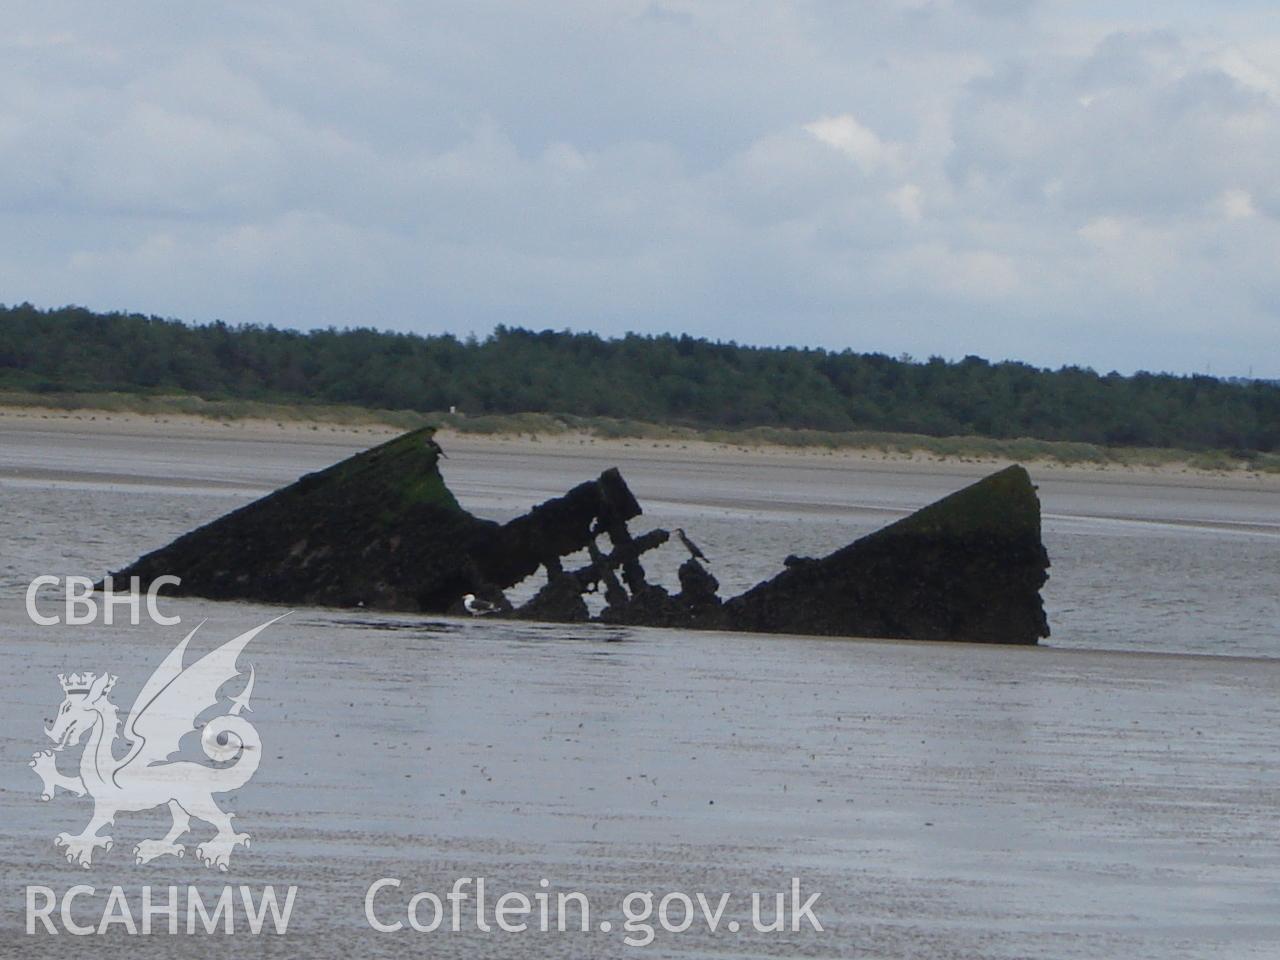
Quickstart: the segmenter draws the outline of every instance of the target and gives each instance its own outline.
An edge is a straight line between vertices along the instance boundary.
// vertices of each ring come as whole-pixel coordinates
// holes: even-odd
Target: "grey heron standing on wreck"
[[[677,528],[675,532],[680,541],[694,559],[704,561],[709,563],[710,561],[698,546],[688,538],[683,528]]]

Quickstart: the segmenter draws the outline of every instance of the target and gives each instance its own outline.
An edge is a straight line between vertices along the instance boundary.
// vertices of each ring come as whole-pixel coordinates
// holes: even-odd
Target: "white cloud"
[[[898,163],[901,148],[897,144],[886,143],[873,131],[859,122],[853,115],[846,113],[836,116],[824,117],[804,125],[804,130],[823,143],[849,156],[865,174],[870,175],[883,169],[895,167]]]
[[[884,259],[884,275],[905,287],[922,284],[940,289],[950,295],[968,301],[999,301],[1014,293],[1019,285],[1016,266],[1010,257],[1000,253],[982,250],[956,250],[941,242],[929,242],[895,250]]]
[[[1247,191],[1239,189],[1228,189],[1222,194],[1220,202],[1223,215],[1229,220],[1243,219],[1256,215],[1256,209],[1251,196]]]
[[[915,184],[907,183],[892,191],[888,196],[890,202],[898,211],[905,220],[911,223],[919,223],[922,218],[923,191]]]

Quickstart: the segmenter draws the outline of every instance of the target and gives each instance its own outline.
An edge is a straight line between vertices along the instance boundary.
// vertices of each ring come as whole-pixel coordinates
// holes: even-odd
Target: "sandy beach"
[[[5,662],[0,710],[0,794],[6,825],[0,856],[6,898],[0,944],[27,957],[62,957],[68,938],[25,935],[22,894],[27,885],[120,887],[136,900],[141,885],[194,885],[214,897],[224,883],[299,888],[285,937],[130,937],[118,930],[93,940],[95,956],[319,956],[559,957],[624,955],[621,898],[635,890],[732,895],[726,916],[747,922],[751,893],[785,890],[793,877],[816,893],[823,931],[663,933],[640,953],[660,957],[905,956],[942,960],[1273,957],[1280,948],[1280,850],[1274,839],[1276,693],[1280,683],[1275,631],[1276,491],[1247,479],[1033,473],[1040,485],[1054,576],[1045,594],[1054,634],[1048,647],[1027,649],[528,624],[322,610],[298,611],[255,642],[254,718],[265,745],[261,771],[229,801],[254,844],[217,877],[191,858],[135,867],[128,851],[164,829],[158,813],[120,817],[113,850],[86,872],[59,860],[52,836],[82,827],[89,804],[65,795],[47,805],[27,764],[61,695],[55,675],[66,670],[112,670],[122,710],[182,633],[203,620],[201,650],[285,611],[252,605],[173,600],[165,606],[183,625],[36,627],[24,612],[23,587],[38,572],[97,574],[279,485],[381,439],[382,433],[155,422],[0,420],[1,621]],[[853,463],[801,457],[447,437],[446,480],[469,508],[484,516],[508,517],[617,461],[655,522],[684,524],[711,547],[721,581],[737,587],[769,572],[788,549],[826,550],[965,483],[983,464]],[[495,890],[582,890],[596,909],[591,933],[373,932],[362,901],[374,879],[402,878],[403,890],[378,901],[385,916],[403,915],[409,895],[483,875]]]
[[[270,750],[261,774],[233,798],[239,824],[255,842],[233,865],[234,882],[299,886],[298,908],[285,943],[294,956],[616,956],[618,935],[374,934],[363,920],[362,898],[374,878],[402,878],[407,890],[445,890],[456,876],[486,876],[495,888],[536,890],[539,880],[586,893],[617,923],[619,898],[629,890],[730,892],[739,920],[750,891],[784,889],[793,875],[818,892],[824,934],[728,937],[699,930],[663,935],[650,952],[658,956],[839,956],[957,958],[1268,957],[1280,946],[1280,861],[1272,830],[1277,775],[1271,762],[1279,665],[1275,662],[1053,651],[548,627],[303,612],[253,655],[260,683],[255,716]],[[6,615],[7,671],[1,714],[6,825],[0,863],[9,899],[1,939],[27,956],[61,956],[54,938],[23,938],[15,895],[26,884],[196,884],[215,892],[222,881],[191,860],[139,870],[126,859],[131,845],[161,828],[157,816],[122,817],[114,833],[119,853],[88,872],[57,862],[50,837],[83,821],[86,806],[68,797],[43,805],[22,759],[40,744],[38,719],[54,706],[69,651]],[[124,704],[175,637],[150,627],[76,638],[76,660],[118,668]],[[172,609],[218,640],[279,610],[182,602]],[[95,943],[95,955],[165,956],[166,939],[119,936]],[[230,955],[267,956],[271,946],[245,938]],[[403,909],[407,895],[384,899],[384,916]]]
[[[733,444],[694,440],[617,439],[575,434],[483,435],[445,429],[436,434],[442,445],[490,453],[534,453],[573,456],[584,454],[626,460],[718,461],[751,463],[785,462],[811,465],[852,464],[864,470],[897,470],[906,465],[921,471],[937,470],[953,475],[980,476],[1013,463],[1008,459],[976,457],[940,457],[920,452],[908,454],[856,448],[823,448]],[[74,410],[0,405],[0,430],[182,440],[232,438],[261,442],[296,442],[359,449],[399,435],[404,430],[387,424],[255,419],[219,419],[177,414],[159,415],[116,411]],[[1280,491],[1280,474],[1234,470],[1206,470],[1184,463],[1163,465],[1078,463],[1036,460],[1024,462],[1041,476],[1070,478],[1084,475],[1106,482],[1114,477],[1158,484],[1213,485],[1231,489]]]

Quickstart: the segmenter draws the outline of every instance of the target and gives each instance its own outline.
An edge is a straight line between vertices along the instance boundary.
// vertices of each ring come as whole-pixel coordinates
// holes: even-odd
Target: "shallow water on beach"
[[[619,924],[621,899],[630,891],[732,894],[728,917],[749,920],[751,893],[786,890],[794,876],[813,893],[824,932],[662,934],[648,952],[661,957],[910,956],[928,960],[1273,957],[1280,948],[1280,845],[1276,842],[1274,731],[1279,720],[1280,662],[978,646],[888,643],[299,611],[254,643],[253,721],[264,739],[263,765],[252,781],[224,802],[253,841],[223,877],[188,858],[135,867],[128,851],[168,825],[161,811],[121,816],[110,830],[116,846],[87,872],[62,862],[50,839],[84,825],[89,804],[64,795],[45,805],[27,763],[60,696],[54,673],[85,668],[118,672],[117,701],[125,709],[176,638],[172,628],[88,626],[65,638],[34,628],[7,603],[3,609],[5,671],[0,708],[0,889],[5,890],[0,945],[39,957],[65,957],[78,938],[23,935],[21,895],[25,885],[124,887],[137,911],[140,884],[198,886],[211,903],[224,882],[300,889],[284,946],[238,936],[223,948],[199,938],[94,937],[92,956],[302,956],[567,957],[623,955],[622,930],[586,934],[372,933],[364,919],[364,893],[381,876],[405,883],[378,900],[382,920],[402,919],[407,897],[420,890],[443,896],[457,877],[486,877],[491,891],[579,891],[589,896],[594,916]],[[192,651],[204,651],[281,611],[250,605],[174,600],[166,609],[202,626]]]
[[[1036,479],[1040,486],[1045,542],[1053,564],[1044,596],[1055,647],[1280,657],[1280,491],[1274,487],[1243,491],[1209,481],[1200,486],[1162,483],[1140,475]],[[443,463],[446,479],[463,505],[482,516],[504,521],[619,462],[646,513],[633,526],[683,527],[708,555],[727,598],[778,572],[785,555],[823,555],[977,479],[983,468],[884,464],[693,461],[655,450],[621,459],[607,451],[536,453],[527,445],[517,450],[462,447]],[[102,574],[311,470],[322,468],[356,449],[352,443],[277,443],[82,435],[22,431],[0,435],[0,540],[7,548],[0,560],[0,591],[24,586],[36,572]],[[674,589],[683,550],[674,541],[644,559],[653,580]],[[532,595],[541,578],[532,578],[511,593],[516,600]]]
[[[0,644],[4,666],[0,696],[0,950],[28,956],[167,956],[704,957],[915,957],[927,960],[1274,958],[1280,951],[1280,854],[1274,737],[1280,717],[1280,661],[1278,657],[1276,493],[1058,478],[1041,483],[1053,577],[1045,594],[1057,649],[875,642],[538,624],[322,610],[298,611],[254,643],[253,719],[265,743],[260,772],[226,802],[253,841],[224,878],[187,859],[134,867],[128,851],[165,830],[159,813],[120,817],[112,851],[86,872],[58,860],[52,835],[83,826],[89,805],[64,795],[45,805],[27,763],[61,695],[54,674],[91,668],[120,674],[115,700],[124,710],[181,633],[205,619],[195,645],[202,651],[282,611],[256,605],[169,600],[183,626],[36,628],[22,610],[22,588],[37,572],[98,574],[350,451],[349,444],[184,441],[179,454],[150,438],[0,435]],[[969,482],[976,474],[895,468],[667,461],[648,455],[620,463],[654,525],[683,526],[711,557],[727,594],[772,573],[787,552],[821,554]],[[140,885],[196,884],[213,899],[223,883],[300,887],[286,938],[28,937],[22,931],[22,888],[87,883],[136,895]],[[405,893],[380,901],[391,914],[419,889],[444,894],[455,878],[479,876],[500,891],[579,890],[618,928],[586,934],[372,933],[363,917],[363,895],[375,878],[402,878]],[[623,947],[619,901],[630,890],[733,895],[726,918],[749,919],[751,892],[785,891],[794,876],[813,893],[825,932],[663,934],[643,951]],[[474,512],[502,520],[614,463],[593,450],[572,456],[464,448],[444,463],[450,485]],[[657,578],[671,583],[681,554],[668,546],[647,564]]]

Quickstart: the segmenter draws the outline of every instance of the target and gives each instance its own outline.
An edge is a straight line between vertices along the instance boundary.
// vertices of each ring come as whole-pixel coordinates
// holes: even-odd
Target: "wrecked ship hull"
[[[786,571],[725,603],[725,624],[728,628],[755,631],[934,640],[1033,644],[1050,633],[1039,592],[1048,578],[1049,558],[1041,540],[1039,499],[1025,469],[1013,465],[820,559],[789,558]]]
[[[1040,506],[1029,477],[1021,466],[1005,469],[821,559],[789,558],[782,573],[725,602],[713,575],[693,556],[682,565],[677,594],[646,581],[642,555],[668,541],[668,532],[659,528],[633,536],[628,524],[643,510],[615,468],[505,524],[483,520],[462,509],[438,470],[441,452],[429,429],[415,431],[314,474],[199,528],[115,573],[116,578],[138,576],[144,586],[160,576],[178,576],[182,584],[169,592],[215,599],[437,613],[460,613],[467,592],[488,600],[504,615],[569,623],[589,619],[585,593],[601,592],[607,604],[599,619],[614,623],[702,629],[1033,644],[1049,632],[1039,592],[1047,578],[1048,558],[1040,539]],[[542,569],[546,584],[527,604],[513,610],[503,592]],[[561,558],[586,549],[591,562],[576,570],[564,570]]]

